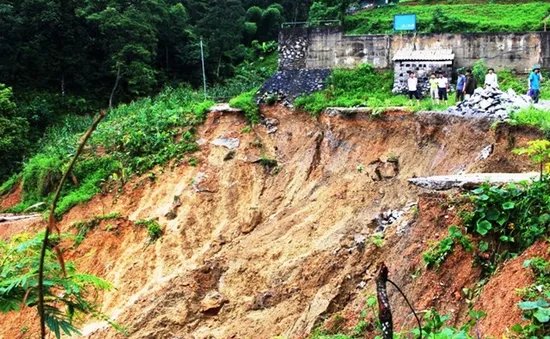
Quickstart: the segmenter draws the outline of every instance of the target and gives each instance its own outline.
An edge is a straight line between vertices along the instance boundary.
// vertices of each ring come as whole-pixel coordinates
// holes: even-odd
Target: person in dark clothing
[[[457,103],[464,100],[464,96],[466,79],[463,69],[458,69],[458,74],[456,86],[456,101]]]
[[[474,92],[477,86],[476,78],[472,75],[472,71],[468,69],[467,71],[466,69],[466,81],[464,89],[465,97],[465,99],[469,99]]]

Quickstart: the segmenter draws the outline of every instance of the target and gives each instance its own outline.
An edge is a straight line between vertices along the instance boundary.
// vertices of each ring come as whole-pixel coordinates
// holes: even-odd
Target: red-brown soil
[[[528,159],[511,154],[512,150],[541,135],[533,129],[501,126],[492,131],[487,123],[450,117],[416,115],[400,112],[389,112],[382,118],[372,119],[368,114],[345,118],[323,116],[318,122],[306,114],[279,108],[264,108],[264,115],[279,120],[278,131],[270,135],[263,126],[257,126],[249,133],[240,132],[247,124],[241,115],[213,113],[197,133],[205,142],[193,156],[199,163],[196,168],[183,161],[154,169],[156,182],[147,174],[126,184],[121,194],[98,195],[89,203],[73,208],[61,221],[62,231],[72,231],[71,223],[118,211],[123,218],[103,222],[75,249],[67,248],[66,256],[82,270],[105,278],[118,288],[99,296],[103,311],[128,329],[131,338],[270,338],[281,335],[291,338],[302,338],[325,319],[336,313],[357,314],[364,305],[365,295],[374,291],[373,279],[378,263],[389,265],[391,278],[402,288],[417,309],[437,308],[443,313],[452,315],[453,324],[465,321],[467,306],[462,288],[473,288],[481,272],[472,263],[472,255],[458,248],[438,270],[425,270],[421,255],[432,243],[446,236],[448,226],[459,223],[457,213],[444,194],[424,194],[421,189],[406,184],[409,177],[474,172],[512,172],[534,170]],[[519,312],[503,314],[517,302],[512,286],[529,283],[514,267],[516,261],[511,261],[490,281],[482,292],[478,303],[489,315],[482,324],[486,335],[496,335],[520,320]],[[380,249],[368,240],[364,248],[355,244],[354,236],[374,233],[373,219],[382,211],[401,208],[416,200],[419,204],[417,212],[410,210],[405,218],[411,223],[398,233],[394,225],[386,231],[384,244]],[[36,330],[35,312],[0,316],[0,339],[21,338],[21,327],[28,326],[27,338]],[[375,182],[363,168],[378,159],[398,158],[399,172],[395,177]],[[83,334],[90,338],[124,338],[104,323],[91,321],[83,324]],[[404,303],[393,290],[391,296],[397,328],[410,328],[414,324]],[[133,221],[154,218],[164,227],[164,236],[149,245],[146,229],[133,226]],[[237,137],[241,141],[233,159],[224,161],[230,150],[209,143],[218,137]],[[257,161],[260,156],[276,159],[281,170],[278,174],[268,173]],[[220,307],[204,310],[213,292],[222,295]],[[479,152],[488,145],[494,145],[493,154],[486,160],[478,160]],[[19,232],[1,231],[8,225],[0,225],[0,238]],[[174,196],[179,196],[181,206],[173,207]],[[176,216],[169,220],[166,216],[171,210]],[[498,291],[508,297],[492,297]]]

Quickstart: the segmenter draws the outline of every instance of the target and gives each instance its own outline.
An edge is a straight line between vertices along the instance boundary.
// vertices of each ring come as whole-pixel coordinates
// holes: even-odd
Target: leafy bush
[[[475,78],[478,86],[484,86],[485,80],[485,75],[487,74],[488,70],[487,61],[484,59],[478,59],[474,64],[472,68],[472,74]]]
[[[112,289],[110,284],[99,278],[91,275],[78,273],[72,263],[65,263],[67,275],[65,276],[55,254],[47,248],[44,267],[44,287],[46,322],[47,327],[60,339],[62,332],[68,335],[79,335],[80,333],[76,326],[83,316],[90,315],[97,319],[108,321],[107,317],[100,312],[100,306],[90,301],[94,291]],[[38,269],[40,252],[44,234],[40,233],[32,238],[28,235],[22,234],[14,237],[8,242],[0,239],[0,272],[2,279],[0,279],[0,312],[5,313],[12,311],[18,311],[24,307],[36,307],[38,303]],[[119,328],[115,323],[115,328]]]
[[[50,155],[41,153],[30,159],[30,160],[25,166],[23,172],[23,200],[31,204],[41,202],[44,198],[53,193],[58,183],[62,177],[63,163],[62,159],[55,155]]]
[[[325,20],[337,20],[340,15],[340,10],[338,5],[334,6],[329,6],[325,3],[320,1],[316,1],[312,3],[312,4],[309,10],[308,20],[309,24],[314,25],[319,25],[320,21]]]
[[[462,214],[468,232],[482,237],[485,241],[479,241],[479,252],[486,252],[486,255],[478,258],[486,275],[492,273],[499,262],[516,256],[546,234],[550,228],[550,215],[548,209],[548,204],[550,200],[550,186],[545,182],[547,179],[523,185],[510,184],[504,187],[491,186],[486,184],[472,191],[468,195],[472,203],[473,211]]]
[[[229,104],[233,107],[243,110],[246,117],[250,124],[256,124],[260,122],[259,108],[257,104],[255,99],[255,95],[258,89],[255,89],[248,92],[243,93],[236,97],[230,100]]]
[[[460,244],[465,250],[470,251],[473,247],[473,246],[469,239],[455,226],[451,226],[449,229],[449,236],[445,238],[435,245],[429,250],[423,254],[423,259],[427,266],[430,267],[434,266],[439,267],[442,263],[452,252],[455,244]]]
[[[29,131],[29,125],[26,119],[18,114],[16,105],[13,101],[12,93],[12,89],[0,83],[0,159],[2,159],[2,166],[0,166],[0,182],[6,180],[16,170],[20,168],[22,158],[27,153],[27,149],[29,142],[27,135]]]
[[[510,329],[515,333],[519,334],[521,338],[547,338],[546,334],[550,333],[550,263],[543,258],[535,257],[524,262],[524,267],[530,267],[532,271],[535,282],[529,286],[519,291],[520,297],[524,300],[517,305],[522,310],[523,318],[529,322],[526,324],[516,324]]]

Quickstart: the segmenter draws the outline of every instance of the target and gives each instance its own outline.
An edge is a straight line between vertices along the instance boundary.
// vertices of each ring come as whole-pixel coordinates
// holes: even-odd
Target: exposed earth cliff
[[[458,323],[465,321],[468,304],[462,288],[474,288],[480,274],[471,254],[458,250],[437,270],[426,270],[421,256],[431,242],[445,236],[449,225],[459,222],[456,211],[444,195],[428,192],[407,183],[410,177],[475,172],[520,172],[534,170],[529,161],[509,151],[541,136],[535,129],[502,125],[493,128],[486,122],[449,116],[413,114],[404,111],[386,112],[380,118],[365,114],[347,117],[322,117],[317,121],[306,114],[277,107],[264,107],[263,114],[270,119],[270,131],[260,124],[245,134],[246,121],[241,114],[212,112],[198,132],[200,148],[196,155],[198,166],[175,162],[127,183],[121,191],[96,196],[91,202],[72,209],[61,222],[63,232],[75,232],[70,226],[75,222],[116,211],[123,217],[103,223],[90,232],[77,248],[67,247],[66,258],[75,262],[80,270],[98,275],[118,288],[98,296],[104,312],[127,329],[131,338],[271,338],[278,335],[290,338],[304,338],[325,319],[338,312],[345,314],[345,321],[351,321],[365,306],[365,296],[375,290],[373,279],[378,264],[384,261],[389,268],[391,279],[401,286],[418,311],[434,306]],[[514,290],[529,284],[528,274],[521,269],[522,257],[510,262],[487,283],[476,302],[476,306],[489,314],[479,325],[484,335],[499,336],[521,319]],[[35,309],[1,316],[0,338],[32,338],[38,323]],[[404,302],[390,289],[396,329],[411,328],[415,325]],[[25,221],[0,224],[0,237],[6,238],[18,233],[37,231],[43,226],[41,222],[30,223]],[[83,335],[91,338],[123,338],[105,323],[89,322],[83,326]],[[151,243],[144,228],[134,226],[132,221],[156,218],[165,231],[160,239]],[[547,244],[537,243],[527,252],[547,256]],[[371,240],[374,233],[384,229],[384,244]],[[17,203],[17,193],[2,199],[2,205]],[[480,154],[491,144],[493,152],[486,158]]]

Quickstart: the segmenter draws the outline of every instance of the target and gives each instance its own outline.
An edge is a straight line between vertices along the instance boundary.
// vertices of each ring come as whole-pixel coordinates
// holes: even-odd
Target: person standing
[[[469,99],[473,94],[477,86],[477,82],[470,69],[469,69],[467,70],[466,71],[466,81],[464,91],[465,95],[465,99]]]
[[[409,101],[409,105],[412,106],[412,102],[413,96],[417,99],[417,104],[420,105],[420,96],[418,90],[418,80],[416,77],[414,72],[410,71],[409,72],[409,77],[407,81],[408,87]]]
[[[497,75],[494,71],[494,67],[493,69],[492,67],[488,69],[488,73],[485,77],[485,81],[484,88],[486,88],[489,86],[494,88],[498,88],[498,79]]]
[[[449,88],[449,84],[448,80],[443,72],[440,72],[438,80],[437,78],[438,88],[438,92],[439,100],[444,101],[447,106],[448,104],[448,97],[447,93]]]
[[[542,77],[540,67],[541,66],[535,65],[532,70],[528,78],[528,82],[529,94],[535,103],[538,103],[540,94],[540,82],[542,81]]]
[[[431,74],[429,81],[430,89],[430,94],[432,102],[433,104],[436,100],[438,102],[439,99],[438,94],[438,85],[437,80],[435,74]]]
[[[465,89],[466,79],[463,69],[459,69],[458,71],[458,75],[456,87],[456,101],[457,103],[463,100],[464,100]]]

